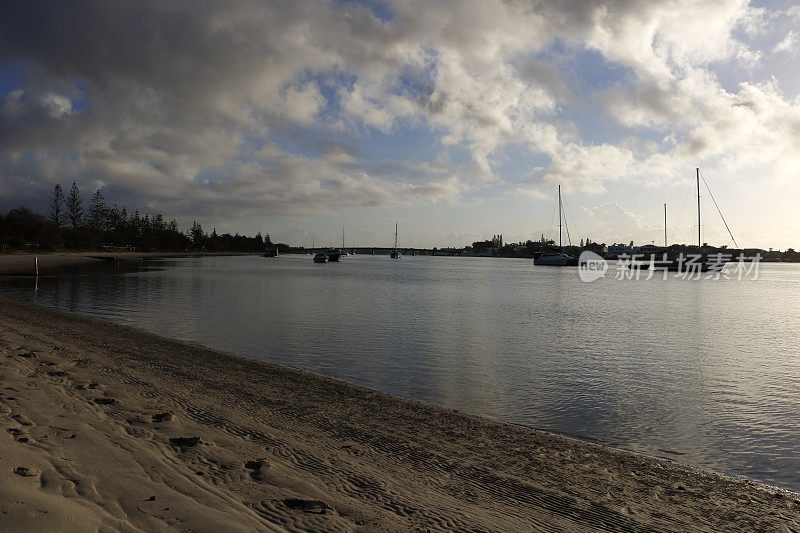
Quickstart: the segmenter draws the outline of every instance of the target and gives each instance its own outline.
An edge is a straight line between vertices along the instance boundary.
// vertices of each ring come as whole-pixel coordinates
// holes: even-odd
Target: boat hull
[[[543,255],[534,259],[534,266],[556,266],[560,267],[569,266],[578,266],[578,259],[573,257],[562,254],[555,254],[551,255]]]
[[[678,261],[670,261],[668,262],[659,262],[651,263],[647,262],[637,263],[633,263],[628,267],[645,271],[650,269],[663,271],[683,273],[708,272],[721,272],[726,263],[714,262],[694,262],[694,263]]]

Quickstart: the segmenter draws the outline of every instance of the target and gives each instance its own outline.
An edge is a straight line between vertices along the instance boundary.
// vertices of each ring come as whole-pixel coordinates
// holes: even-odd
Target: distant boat
[[[684,272],[688,273],[703,272],[720,272],[723,268],[726,262],[718,261],[709,261],[707,256],[703,261],[702,252],[701,227],[701,220],[699,174],[699,168],[696,169],[697,204],[698,254],[687,254],[685,258],[682,253],[680,258],[670,259],[666,259],[666,252],[665,255],[665,260],[658,261],[653,258],[652,265],[654,269],[661,270],[666,270],[672,272]],[[639,261],[631,263],[630,268],[637,268],[643,270],[650,269],[651,263]],[[664,216],[665,224],[664,226],[665,250],[668,250],[667,227],[667,204],[664,204]],[[726,223],[726,227],[735,245],[738,245],[735,240]]]
[[[576,258],[563,253],[543,253],[534,259],[534,265],[541,266],[578,266],[578,261]]]
[[[277,248],[268,248],[263,251],[262,257],[276,258],[279,257],[279,252]]]
[[[558,189],[559,229],[559,244],[560,252],[556,253],[549,252],[540,254],[540,255],[534,258],[534,265],[539,266],[578,266],[578,259],[568,255],[563,252],[562,239],[562,208],[561,187],[559,184]]]
[[[401,256],[400,252],[397,248],[398,236],[398,227],[396,222],[396,225],[395,238],[393,251],[391,252],[390,257],[393,259],[399,259]]]
[[[346,250],[345,247],[345,232],[344,227],[343,225],[342,232],[342,247],[339,251],[339,255],[340,257],[344,257],[350,255]]]
[[[327,263],[329,259],[326,253],[318,253],[314,255],[313,260],[316,263]]]
[[[720,261],[708,261],[708,256],[704,261],[702,255],[701,222],[699,171],[697,167],[696,172],[697,202],[698,245],[698,253],[695,258],[689,257],[689,261],[683,261],[677,260],[667,266],[669,271],[684,272],[696,272],[721,271],[725,263]],[[730,230],[725,222],[726,227],[730,234]],[[720,216],[724,219],[720,210]],[[732,232],[730,237],[733,239]]]
[[[333,248],[329,248],[321,252],[327,256],[329,262],[339,262],[341,255],[341,251]]]

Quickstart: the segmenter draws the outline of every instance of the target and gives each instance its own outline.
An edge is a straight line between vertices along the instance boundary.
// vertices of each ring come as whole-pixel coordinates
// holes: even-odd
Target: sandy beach
[[[366,531],[471,530],[477,531],[586,530],[623,531],[791,531],[800,529],[800,500],[795,494],[666,462],[421,404],[330,379],[155,336],[134,329],[70,315],[0,298],[0,402],[0,531],[264,531],[287,530]]]

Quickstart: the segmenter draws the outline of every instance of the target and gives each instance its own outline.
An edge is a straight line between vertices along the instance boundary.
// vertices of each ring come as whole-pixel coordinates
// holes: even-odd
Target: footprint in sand
[[[202,444],[206,444],[198,437],[178,437],[174,438],[170,438],[169,441],[170,445],[184,449],[189,447],[193,447]]]
[[[250,476],[253,480],[260,481],[264,476],[264,471],[270,467],[269,460],[262,458],[254,460],[244,462],[244,468],[251,471]]]
[[[14,473],[20,476],[25,477],[33,477],[41,475],[41,470],[34,470],[30,468],[22,466],[18,466],[13,469]]]
[[[5,404],[0,402],[0,414],[7,414],[11,412],[11,408]]]
[[[168,411],[163,413],[159,413],[152,416],[152,422],[156,423],[169,422],[174,420],[174,415]]]
[[[94,403],[101,405],[115,405],[119,403],[116,399],[108,397],[99,397],[101,398],[96,398],[94,399]]]
[[[298,510],[315,514],[325,514],[329,512],[336,512],[324,502],[319,500],[310,500],[294,498],[283,499],[284,505],[293,510]]]
[[[7,432],[11,434],[16,442],[25,443],[29,442],[29,435],[24,431],[17,428],[7,428]]]
[[[35,424],[34,422],[24,415],[20,414],[15,414],[17,415],[12,415],[11,418],[18,422],[20,425],[27,426],[34,426]]]

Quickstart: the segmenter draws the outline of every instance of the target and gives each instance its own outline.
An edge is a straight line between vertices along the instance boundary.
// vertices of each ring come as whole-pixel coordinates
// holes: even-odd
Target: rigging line
[[[553,224],[555,217],[555,210],[558,208],[550,204],[549,212],[546,220],[546,224],[544,230],[542,234],[547,236],[548,240],[552,233]]]
[[[690,185],[684,198],[678,217],[672,227],[675,228],[675,233],[679,233],[683,220],[682,216],[685,209],[686,203],[691,195],[693,189],[693,185],[690,181]],[[681,235],[681,238],[685,239],[685,236]],[[678,242],[676,239],[674,242]]]
[[[567,231],[568,241],[570,246],[572,246],[571,241],[569,230],[567,222],[567,211],[568,211],[566,203],[564,199],[562,197],[562,202],[564,214],[564,223]],[[570,211],[570,217],[571,215],[571,209]],[[574,222],[574,216],[573,218],[572,216],[573,220]]]
[[[728,232],[735,246],[739,248],[738,244],[733,236],[731,231],[715,199],[712,194],[708,185],[703,175],[701,173],[701,177],[705,185],[714,204],[717,209]]]

